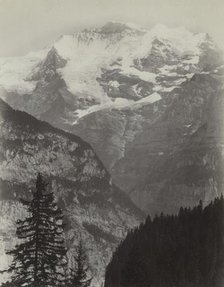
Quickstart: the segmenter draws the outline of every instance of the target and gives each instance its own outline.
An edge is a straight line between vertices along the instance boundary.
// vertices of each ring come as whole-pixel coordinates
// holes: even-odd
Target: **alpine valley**
[[[37,173],[40,169],[55,192],[59,203],[65,212],[67,224],[66,239],[72,251],[81,232],[87,244],[91,267],[96,282],[100,283],[113,250],[129,229],[139,224],[146,214],[154,215],[160,213],[176,213],[181,206],[196,206],[201,199],[205,205],[221,194],[223,189],[224,145],[223,122],[224,96],[224,69],[222,53],[208,34],[190,32],[183,27],[172,29],[162,25],[158,25],[149,30],[134,24],[128,23],[110,22],[101,27],[83,30],[70,35],[63,35],[48,47],[21,57],[0,58],[0,67],[1,153],[0,175],[1,179],[1,235],[7,246],[12,246],[15,227],[12,219],[15,213],[23,217],[23,212],[18,201],[18,197],[28,197]]]

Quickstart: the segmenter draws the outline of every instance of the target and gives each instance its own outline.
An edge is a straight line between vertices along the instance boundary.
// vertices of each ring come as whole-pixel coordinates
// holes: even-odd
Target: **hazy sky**
[[[210,33],[219,45],[224,49],[224,34],[223,30],[224,24],[224,0],[0,0],[0,56],[11,56],[22,55],[32,50],[36,50],[44,47],[52,42],[56,38],[62,34],[69,33],[86,26],[100,25],[110,20],[132,22],[140,24],[146,27],[150,27],[157,23],[161,23],[170,27],[177,26],[185,26],[194,31],[201,31]]]

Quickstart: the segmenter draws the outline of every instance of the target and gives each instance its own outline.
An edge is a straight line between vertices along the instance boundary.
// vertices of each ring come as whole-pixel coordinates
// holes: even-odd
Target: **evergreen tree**
[[[54,196],[52,192],[47,192],[46,189],[47,184],[43,181],[42,176],[38,174],[36,182],[36,188],[31,201],[21,200],[22,204],[28,209],[28,216],[23,220],[18,220],[16,233],[18,238],[22,240],[22,243],[17,244],[14,249],[7,253],[13,256],[13,260],[8,272],[12,272],[12,283],[18,286],[40,287],[61,286],[63,282],[63,268],[66,263],[65,257],[66,251],[64,246],[63,231],[63,218],[62,211],[57,206],[54,200]]]
[[[88,270],[89,270],[87,258],[86,253],[82,242],[80,239],[78,246],[77,251],[74,257],[74,265],[72,269],[71,267],[70,287],[86,287],[90,286],[92,280],[93,279],[88,277]]]
[[[105,287],[112,287],[116,286],[129,287],[143,287],[141,286],[153,287],[223,287],[224,276],[224,199],[223,197],[216,199],[207,206],[203,208],[201,201],[198,206],[191,208],[181,208],[178,215],[167,216],[163,214],[157,216],[152,220],[148,217],[145,223],[128,233],[127,237],[117,248],[106,270],[105,283]]]

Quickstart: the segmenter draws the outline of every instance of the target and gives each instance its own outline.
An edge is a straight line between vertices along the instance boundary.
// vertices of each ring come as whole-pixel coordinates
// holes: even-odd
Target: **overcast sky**
[[[50,44],[55,39],[62,34],[68,34],[82,28],[102,24],[110,20],[132,22],[142,25],[149,28],[157,23],[161,23],[170,27],[179,26],[185,26],[194,31],[199,31],[208,32],[223,49],[224,47],[224,34],[223,30],[224,24],[224,0],[0,0],[0,56],[13,56],[22,55],[32,50],[36,50]]]

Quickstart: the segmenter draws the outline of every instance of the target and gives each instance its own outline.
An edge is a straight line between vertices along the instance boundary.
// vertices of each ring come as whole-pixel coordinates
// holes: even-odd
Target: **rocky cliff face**
[[[220,192],[210,184],[210,176],[205,176],[204,187],[207,178],[207,187],[202,189],[200,180],[189,187],[184,183],[177,187],[173,182],[167,187],[167,173],[162,171],[163,166],[177,174],[181,151],[186,155],[185,146],[200,129],[213,123],[216,133],[209,133],[202,139],[213,138],[212,148],[220,154],[222,145],[221,126],[222,126],[221,115],[223,92],[223,65],[222,54],[208,35],[203,33],[194,34],[183,28],[173,29],[158,25],[149,31],[135,25],[119,23],[109,23],[98,29],[86,30],[70,35],[63,36],[54,43],[53,48],[19,60],[26,64],[27,72],[23,69],[16,77],[26,92],[19,90],[13,85],[6,82],[5,76],[0,74],[0,82],[4,88],[1,93],[3,98],[14,107],[21,109],[49,122],[55,126],[78,135],[91,144],[96,152],[111,174],[114,183],[127,192],[142,209],[152,214],[160,212],[175,212],[180,205],[196,205],[199,198],[205,201]],[[203,163],[205,154],[209,165],[214,165],[210,160],[214,157],[209,154],[209,148],[200,159]],[[12,65],[13,60],[3,65],[3,70]],[[190,149],[196,153],[198,148],[196,143]],[[155,180],[155,174],[159,171],[160,177]],[[174,161],[177,167],[173,164],[169,166]],[[174,190],[172,194],[169,190]]]
[[[144,216],[128,198],[125,194],[113,185],[111,178],[107,171],[90,146],[78,137],[54,128],[45,122],[41,122],[24,112],[14,110],[1,100],[0,105],[1,116],[0,127],[0,149],[1,163],[0,167],[1,219],[2,223],[0,229],[2,253],[4,255],[4,248],[10,248],[14,243],[15,222],[16,218],[24,216],[24,211],[18,202],[19,197],[30,197],[37,173],[41,172],[49,183],[49,188],[53,189],[59,204],[64,211],[67,225],[66,230],[66,239],[71,253],[81,236],[84,240],[89,257],[92,273],[95,279],[94,283],[100,284],[107,263],[114,248],[125,235],[128,229],[138,224]]]
[[[126,191],[139,206],[151,214],[162,212],[176,212],[181,205],[191,206],[196,204],[201,198],[205,204],[221,193],[220,177],[222,173],[223,121],[223,76],[215,72],[207,74],[196,74],[171,93],[158,102],[132,109],[127,108],[120,110],[110,110],[97,112],[80,120],[76,127],[76,132],[92,143],[98,153],[102,155],[102,160],[109,166],[115,183]],[[200,174],[205,167],[203,182]],[[197,134],[200,140],[194,140]],[[180,181],[178,186],[174,181]],[[169,180],[175,176],[176,180]],[[189,171],[193,177],[188,176]],[[200,129],[204,130],[203,136]],[[196,165],[197,172],[193,169]]]
[[[143,180],[139,187],[134,186],[132,196],[136,198],[136,202],[140,199],[140,205],[145,206],[145,210],[150,209],[152,214],[164,210],[170,213],[176,212],[181,205],[188,206],[192,206],[201,199],[205,205],[223,192],[223,106],[223,78],[216,75],[211,76],[203,75],[194,78],[195,83],[190,83],[184,87],[185,92],[190,90],[197,104],[194,111],[189,102],[184,109],[182,99],[178,97],[176,103],[175,110],[178,114],[178,106],[181,105],[179,116],[171,110],[165,115],[168,126],[168,133],[164,139],[164,149],[158,158],[151,156],[148,170],[149,172]],[[199,83],[208,85],[211,88],[210,93],[207,88],[205,93],[198,94],[201,89],[194,94],[192,88]],[[192,122],[180,124],[184,117],[184,110],[192,114],[194,112]],[[172,133],[172,141],[169,140],[169,133]],[[156,128],[161,128],[158,122]],[[199,99],[203,105],[199,106]],[[141,197],[138,196],[141,192]]]

